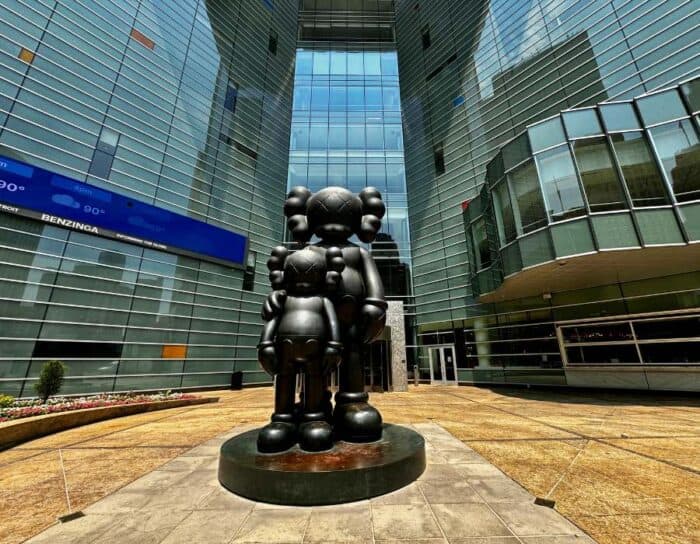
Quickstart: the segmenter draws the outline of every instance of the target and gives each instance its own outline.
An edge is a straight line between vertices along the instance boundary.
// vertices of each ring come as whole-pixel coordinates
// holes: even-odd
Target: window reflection
[[[689,119],[656,127],[650,130],[653,141],[658,153],[667,178],[672,187],[678,201],[682,202],[699,199],[700,195],[700,143],[696,132]]]
[[[605,137],[582,140],[577,140],[574,144],[574,152],[584,188],[591,212],[598,212],[622,209],[627,208],[617,173],[613,164]]]
[[[507,183],[505,181],[500,183],[493,191],[494,205],[496,212],[496,217],[499,236],[501,246],[502,246],[514,240],[516,236],[516,230],[512,207],[509,196]]]
[[[571,155],[568,146],[561,146],[536,156],[546,203],[553,222],[585,214],[584,204]]]
[[[648,144],[641,132],[629,132],[611,135],[614,150],[634,206],[638,207],[655,206],[668,204],[668,199],[664,185]]]
[[[491,257],[485,223],[483,218],[474,222],[471,229],[472,233],[474,251],[476,262],[476,271],[481,270],[491,265]]]
[[[541,192],[536,169],[533,161],[529,162],[514,170],[508,175],[516,204],[514,209],[518,234],[524,234],[533,231],[546,225],[547,223],[547,218]]]
[[[369,185],[376,186],[384,195],[388,210],[383,223],[382,232],[391,234],[404,260],[409,253],[408,223],[406,218],[405,175],[403,160],[403,139],[396,51],[349,50],[343,49],[298,49],[297,56],[288,181],[290,185],[306,184],[314,191],[330,185],[343,186],[356,193]]]

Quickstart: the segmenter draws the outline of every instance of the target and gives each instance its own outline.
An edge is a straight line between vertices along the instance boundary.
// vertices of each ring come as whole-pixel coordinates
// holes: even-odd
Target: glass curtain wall
[[[388,296],[410,302],[410,243],[407,213],[405,173],[397,59],[396,51],[379,47],[370,49],[340,45],[319,45],[297,49],[289,167],[288,186],[304,185],[314,192],[328,186],[342,186],[356,193],[369,185],[380,189],[388,211],[382,222],[382,230],[371,248],[383,278]]]

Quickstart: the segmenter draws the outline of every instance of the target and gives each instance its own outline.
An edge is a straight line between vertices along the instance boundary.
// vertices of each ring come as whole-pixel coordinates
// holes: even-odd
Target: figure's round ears
[[[284,289],[284,264],[289,252],[285,246],[277,246],[272,250],[271,255],[267,262],[267,266],[270,271],[269,278],[272,285],[273,289]]]
[[[345,267],[345,264],[342,252],[339,247],[331,247],[326,250],[326,261],[327,265],[326,282],[327,287],[332,291],[336,289],[340,282],[341,274]]]
[[[374,187],[368,187],[359,192],[359,197],[362,203],[362,217],[359,230],[357,234],[361,241],[368,243],[372,242],[381,227],[381,218],[384,216],[386,209],[381,197],[381,193]]]
[[[308,242],[311,236],[306,215],[307,209],[307,201],[312,195],[311,191],[304,187],[298,186],[291,189],[287,196],[284,207],[285,216],[288,218],[287,225],[290,230],[295,241],[303,243]]]

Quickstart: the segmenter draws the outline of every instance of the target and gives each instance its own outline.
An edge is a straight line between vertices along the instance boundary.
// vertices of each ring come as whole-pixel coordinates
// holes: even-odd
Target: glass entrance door
[[[455,351],[452,345],[433,347],[429,349],[429,356],[431,379],[431,384],[446,385],[456,385],[457,381],[457,373]]]

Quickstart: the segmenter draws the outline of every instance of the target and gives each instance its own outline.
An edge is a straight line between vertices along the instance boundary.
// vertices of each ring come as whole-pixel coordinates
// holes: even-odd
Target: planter
[[[0,423],[0,451],[24,442],[44,436],[76,427],[109,419],[165,409],[205,404],[219,401],[218,397],[206,397],[208,398],[178,399],[101,407],[48,414]]]

